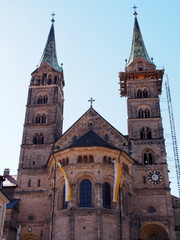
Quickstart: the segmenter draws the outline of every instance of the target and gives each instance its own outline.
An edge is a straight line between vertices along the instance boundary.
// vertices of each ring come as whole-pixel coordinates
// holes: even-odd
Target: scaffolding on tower
[[[171,134],[173,149],[175,165],[176,170],[177,180],[178,190],[179,196],[180,198],[180,165],[178,151],[176,136],[175,125],[174,120],[173,109],[172,105],[171,98],[170,88],[168,75],[166,75],[166,79],[165,83],[166,93],[168,107],[169,117],[170,124]]]

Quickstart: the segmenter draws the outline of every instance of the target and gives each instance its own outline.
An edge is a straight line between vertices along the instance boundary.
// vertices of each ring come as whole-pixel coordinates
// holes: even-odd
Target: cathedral
[[[161,95],[164,70],[156,68],[146,49],[139,25],[136,10],[134,16],[134,24],[130,56],[126,63],[124,71],[119,73],[120,95],[127,98],[128,128],[128,135],[123,135],[99,114],[93,107],[93,98],[89,109],[65,132],[62,132],[63,122],[64,95],[63,90],[65,84],[62,65],[58,65],[54,28],[55,22],[54,17],[40,63],[32,73],[28,93],[18,172],[17,183],[12,200],[7,211],[4,227],[3,238],[5,240],[113,240],[180,240],[180,199],[171,195],[161,114],[159,96]],[[119,186],[115,183],[119,175]],[[115,168],[115,161],[121,168]],[[117,201],[112,197],[117,194]]]

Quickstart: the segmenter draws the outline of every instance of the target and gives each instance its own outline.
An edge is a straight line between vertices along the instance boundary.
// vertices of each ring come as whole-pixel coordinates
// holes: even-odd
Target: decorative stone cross
[[[92,104],[95,100],[91,97],[90,100],[87,101],[90,102],[90,107],[92,108],[93,107]]]
[[[135,4],[132,8],[134,9],[134,14],[136,18],[137,14],[136,9],[138,8]]]
[[[134,9],[134,11],[135,13],[137,8],[138,8],[135,4],[132,8]]]
[[[54,18],[55,14],[54,11],[51,15],[52,16],[52,20],[51,20],[53,24],[55,22]]]

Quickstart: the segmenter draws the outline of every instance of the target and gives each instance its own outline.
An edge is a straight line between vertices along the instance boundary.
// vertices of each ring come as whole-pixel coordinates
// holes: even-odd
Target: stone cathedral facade
[[[128,125],[128,135],[123,135],[108,122],[91,106],[66,132],[62,134],[64,99],[63,88],[65,84],[62,66],[59,66],[56,53],[54,27],[54,18],[52,23],[41,61],[38,67],[32,74],[28,95],[18,173],[17,187],[15,192],[14,199],[19,199],[19,210],[11,214],[9,222],[4,230],[4,239],[11,240],[17,239],[24,240],[113,240],[180,240],[180,201],[177,197],[173,197],[170,192],[166,154],[159,98],[162,89],[163,69],[158,69],[150,58],[144,44],[137,18],[137,13],[135,12],[134,26],[131,52],[124,71],[119,73],[121,97],[127,97]],[[120,162],[122,170],[122,177],[119,190],[119,203],[112,202],[114,176],[114,165],[111,161],[116,158]],[[65,171],[71,187],[71,200],[68,204],[65,200],[65,183],[63,175],[57,168],[54,160],[59,161]]]

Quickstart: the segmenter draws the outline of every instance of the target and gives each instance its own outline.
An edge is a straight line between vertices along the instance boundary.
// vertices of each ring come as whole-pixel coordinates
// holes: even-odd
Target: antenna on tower
[[[173,147],[174,158],[176,171],[177,178],[177,182],[179,195],[180,198],[180,165],[178,151],[176,136],[175,125],[174,120],[173,109],[171,99],[170,88],[168,75],[166,75],[166,79],[165,83],[166,93],[168,107],[169,117],[171,131],[171,135]]]

